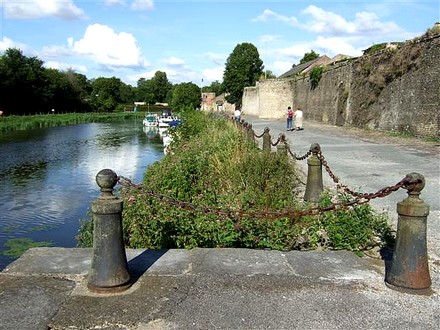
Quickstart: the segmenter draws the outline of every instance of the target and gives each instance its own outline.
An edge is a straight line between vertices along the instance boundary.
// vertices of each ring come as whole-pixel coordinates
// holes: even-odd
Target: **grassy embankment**
[[[294,195],[300,183],[297,177],[295,166],[286,156],[275,154],[265,155],[253,142],[248,140],[228,119],[210,117],[198,112],[184,114],[184,122],[174,134],[173,152],[149,167],[145,175],[142,189],[126,187],[120,192],[124,201],[123,224],[125,244],[131,248],[183,248],[208,247],[265,248],[282,250],[303,249],[343,249],[355,251],[363,251],[389,243],[391,236],[386,217],[375,214],[369,204],[335,212],[327,212],[318,216],[288,217],[270,218],[269,213],[309,209],[312,205],[302,202],[302,196]],[[83,221],[78,238],[80,246],[92,246],[92,220]],[[345,196],[332,196],[327,191],[320,202],[323,207]],[[190,203],[190,207],[184,205],[180,202]],[[167,197],[159,199],[159,193]],[[226,210],[231,212],[221,212],[217,210]]]
[[[55,114],[36,115],[26,116],[6,116],[0,117],[0,132],[3,132],[17,130],[26,130],[61,126],[99,122],[114,122],[136,117],[140,117],[144,115],[139,112],[117,112],[113,113],[77,113]]]

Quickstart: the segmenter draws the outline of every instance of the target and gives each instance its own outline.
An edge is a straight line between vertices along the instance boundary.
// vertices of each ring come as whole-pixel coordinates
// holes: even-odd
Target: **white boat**
[[[175,127],[176,126],[179,124],[180,124],[181,120],[177,117],[173,115],[172,114],[170,110],[165,110],[159,118],[158,116],[158,126],[161,128]]]
[[[159,125],[159,117],[157,114],[151,113],[147,113],[144,118],[143,121],[143,125],[147,127],[158,127]]]

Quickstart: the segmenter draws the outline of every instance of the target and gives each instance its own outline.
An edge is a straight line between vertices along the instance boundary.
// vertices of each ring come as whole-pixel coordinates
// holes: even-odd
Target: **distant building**
[[[217,110],[216,107],[215,98],[216,100],[216,94],[211,92],[203,92],[202,95],[201,106],[201,110],[206,111],[210,111]]]
[[[299,74],[305,74],[316,66],[330,64],[331,60],[328,56],[324,55],[316,59],[297,65],[293,67],[288,71],[279,76],[278,78],[291,78]]]

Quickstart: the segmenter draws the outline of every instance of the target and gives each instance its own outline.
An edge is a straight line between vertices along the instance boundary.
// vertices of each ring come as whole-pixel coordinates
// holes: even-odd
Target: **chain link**
[[[372,199],[376,197],[383,197],[400,188],[402,188],[409,183],[415,183],[404,179],[396,185],[391,187],[387,187],[374,194],[357,194],[356,198],[352,200],[333,203],[331,205],[323,207],[321,206],[317,206],[302,210],[297,210],[289,209],[281,211],[265,211],[261,210],[257,211],[251,211],[224,209],[197,205],[189,202],[181,201],[169,196],[151,191],[142,191],[143,186],[140,184],[134,184],[131,180],[121,176],[118,176],[118,183],[125,187],[130,187],[140,191],[140,195],[146,195],[154,197],[165,202],[169,205],[181,208],[181,209],[210,214],[214,214],[220,216],[236,217],[241,218],[245,217],[270,219],[272,220],[281,218],[298,219],[305,216],[319,215],[329,211],[337,211],[347,209],[354,206],[368,203]]]
[[[391,193],[401,188],[406,189],[410,189],[412,185],[420,183],[420,180],[411,180],[405,177],[400,181],[396,184],[392,186],[385,187],[373,193],[364,193],[356,192],[351,189],[346,185],[341,183],[339,178],[334,174],[324,157],[320,149],[317,153],[317,156],[321,163],[324,167],[326,171],[332,179],[335,184],[346,193],[355,197],[358,198],[364,199],[368,201],[377,198],[381,198],[387,196]]]

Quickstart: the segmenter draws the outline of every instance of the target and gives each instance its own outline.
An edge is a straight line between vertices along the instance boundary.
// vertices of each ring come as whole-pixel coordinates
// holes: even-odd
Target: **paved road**
[[[282,132],[286,135],[291,150],[301,156],[309,150],[311,143],[319,143],[323,154],[330,167],[343,184],[347,185],[353,190],[368,193],[375,192],[384,187],[394,185],[408,174],[414,172],[421,173],[425,177],[426,185],[420,197],[430,206],[430,213],[428,217],[428,248],[431,258],[440,263],[440,167],[439,146],[432,143],[424,143],[415,139],[401,139],[391,138],[376,132],[367,132],[363,130],[338,127],[315,122],[305,122],[303,131],[285,132],[285,120],[267,119],[261,119],[256,117],[244,116],[244,120],[252,124],[256,134],[261,134],[266,126],[270,128],[270,133],[274,142]],[[406,191],[401,189],[384,198],[373,200],[372,205],[379,211],[384,211],[388,212],[395,227],[397,221],[396,204],[407,197]],[[329,187],[334,187],[333,182],[324,170],[323,174],[324,186]],[[298,164],[306,171],[307,161],[302,161]]]

